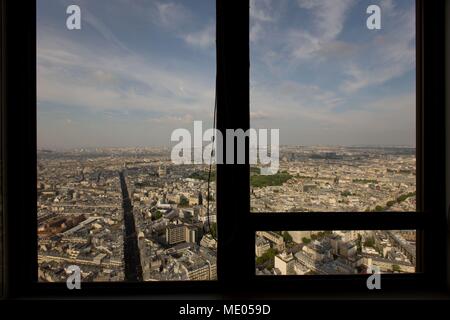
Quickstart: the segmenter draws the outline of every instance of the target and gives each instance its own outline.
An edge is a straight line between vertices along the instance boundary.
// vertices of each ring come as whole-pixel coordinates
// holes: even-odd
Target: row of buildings
[[[282,233],[264,231],[256,233],[255,247],[256,263],[256,274],[261,275],[294,275],[317,274],[353,274],[364,273],[375,265],[384,273],[403,272],[415,272],[415,239],[411,239],[415,231],[324,231],[320,232],[308,231],[286,231]],[[281,240],[289,238],[293,240],[283,241],[285,245],[281,245]],[[290,237],[285,237],[286,232]]]

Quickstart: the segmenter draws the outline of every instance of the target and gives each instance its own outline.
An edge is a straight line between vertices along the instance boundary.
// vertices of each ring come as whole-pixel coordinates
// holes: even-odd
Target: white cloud
[[[251,120],[255,122],[258,126],[276,128],[278,124],[296,119],[301,122],[318,123],[322,125],[326,123],[335,122],[333,111],[335,107],[341,104],[341,99],[333,92],[324,90],[317,86],[309,85],[303,85],[290,81],[285,81],[276,86],[271,86],[259,85],[251,90]]]
[[[384,28],[390,30],[373,39],[362,53],[360,61],[351,62],[345,69],[345,73],[348,79],[340,86],[344,92],[353,93],[363,88],[383,84],[388,81],[396,78],[415,68],[415,11],[413,6],[407,10],[393,9],[393,7],[389,7],[391,19],[384,19],[385,23]]]
[[[185,24],[192,19],[192,15],[190,11],[184,6],[180,3],[168,2],[156,2],[157,16],[158,21],[161,26],[172,29],[176,28]]]
[[[190,52],[171,52],[167,55],[161,54],[161,48],[177,48],[172,43],[184,44],[203,49],[207,54],[214,45],[211,15],[206,16],[204,12],[191,12],[192,7],[181,0],[156,0],[144,1],[114,0],[100,13],[96,5],[92,5],[87,13],[82,33],[68,33],[63,28],[55,27],[58,17],[40,16],[38,30],[38,88],[38,145],[48,147],[158,145],[170,145],[170,135],[173,128],[186,127],[194,120],[202,120],[207,124],[212,122],[214,102],[214,89],[215,69],[209,67],[213,60],[209,55],[205,57],[205,63],[200,65],[190,61]],[[160,48],[159,44],[150,43],[141,45],[138,41],[150,41],[160,31],[165,39]],[[125,40],[123,33],[117,31],[124,23],[130,38]],[[121,16],[124,9],[128,12],[125,18],[115,21],[115,17]],[[146,30],[141,28],[147,24],[150,31],[147,38]]]
[[[320,66],[324,61],[333,62],[336,75],[337,87],[346,93],[354,93],[366,87],[383,84],[390,80],[401,76],[415,67],[415,28],[414,24],[415,18],[414,4],[405,9],[399,8],[393,0],[383,0],[380,4],[384,14],[382,31],[378,32],[378,36],[374,36],[374,32],[368,33],[366,42],[361,41],[353,43],[349,40],[343,40],[339,37],[344,29],[345,23],[356,0],[342,0],[337,3],[333,0],[295,0],[296,7],[289,10],[304,10],[313,23],[304,27],[287,27],[280,23],[276,23],[272,28],[278,28],[278,32],[272,33],[268,32],[268,25],[272,22],[262,23],[256,18],[250,33],[251,39],[255,42],[261,40],[262,43],[254,44],[252,48],[253,57],[267,67],[273,77],[283,78],[285,73],[300,67],[313,64]],[[287,21],[288,13],[284,12],[282,21]]]
[[[273,15],[272,1],[270,0],[250,0],[250,16],[252,20],[262,21],[263,22],[267,22],[274,21],[275,19]]]
[[[381,0],[380,3],[380,4],[383,14],[386,13],[390,14],[394,12],[396,6],[395,5],[394,0]]]
[[[279,7],[279,3],[275,3],[271,0],[250,0],[250,42],[256,42],[264,37],[264,33],[266,25],[274,22],[277,20],[280,9]]]
[[[336,0],[319,0],[321,1],[313,0],[298,0],[299,8],[313,10],[314,22],[316,25],[318,34],[325,40],[335,39],[341,32],[343,28],[345,20],[349,12],[349,10],[354,4],[356,0],[340,0],[337,4]]]
[[[269,113],[262,111],[257,111],[253,112],[250,112],[250,117],[252,121],[255,121],[266,120],[270,119],[271,115]]]
[[[126,45],[115,36],[113,32],[109,29],[107,25],[106,25],[92,13],[86,9],[83,9],[83,21],[87,22],[91,27],[95,30],[106,40],[111,43],[116,45],[119,48],[128,52],[129,50]]]
[[[203,29],[202,30],[182,35],[183,40],[188,44],[195,47],[204,48],[202,49],[214,47],[216,35],[215,34],[215,25],[213,24],[209,24],[211,25],[208,25]]]
[[[351,8],[355,2],[354,0],[342,0],[337,4],[335,0],[298,0],[298,6],[304,10],[310,10],[313,18],[313,30],[309,31],[304,29],[291,29],[288,33],[286,40],[291,53],[291,57],[302,60],[316,57],[316,53],[320,51],[331,42],[337,38],[343,29],[345,21]]]
[[[38,100],[42,106],[48,103],[59,105],[67,105],[95,112],[114,110],[122,112],[130,111],[149,112],[162,115],[167,114],[175,118],[190,114],[196,117],[207,117],[211,113],[214,100],[214,71],[209,75],[193,69],[187,70],[173,66],[169,68],[161,67],[157,61],[152,61],[150,57],[145,57],[135,54],[125,54],[105,48],[86,48],[57,35],[53,34],[48,30],[40,34],[38,52]]]
[[[323,90],[318,87],[297,85],[290,83],[285,83],[276,88],[262,87],[255,88],[252,93],[251,106],[251,125],[258,128],[280,128],[281,144],[319,144],[334,145],[377,144],[406,145],[415,145],[415,104],[414,95],[408,94],[396,94],[380,97],[362,105],[348,105],[348,101],[343,100],[333,92]]]
[[[261,34],[263,31],[263,27],[258,23],[253,23],[250,27],[250,33],[249,37],[251,42],[253,43],[259,40]]]
[[[388,87],[386,82],[403,76],[415,68],[415,48],[414,5],[406,6],[391,0],[380,1],[383,12],[382,31],[366,31],[364,20],[366,13],[363,7],[359,20],[354,0],[289,0],[290,6],[275,20],[255,23],[252,47],[251,118],[252,124],[259,127],[280,128],[282,143],[297,144],[397,144],[414,145],[415,133],[415,100],[414,77],[402,78],[400,88]],[[378,97],[364,89],[372,86],[386,95]],[[300,16],[305,18],[301,22],[289,19]],[[346,30],[346,28],[358,28],[358,20],[361,29]]]
[[[157,117],[149,118],[147,122],[160,124],[179,125],[192,125],[195,119],[194,118],[191,114],[187,114],[185,115],[175,115],[177,116],[171,115],[166,115],[161,117]]]

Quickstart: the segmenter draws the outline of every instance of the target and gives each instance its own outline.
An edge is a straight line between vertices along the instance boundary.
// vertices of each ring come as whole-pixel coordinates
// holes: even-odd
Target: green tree
[[[256,264],[257,266],[266,267],[271,270],[274,266],[274,258],[277,253],[278,253],[275,249],[271,248],[269,248],[264,254],[259,257],[256,258]]]
[[[217,224],[215,223],[211,223],[209,233],[210,231],[210,233],[213,237],[213,238],[217,239]]]
[[[260,175],[256,174],[251,176],[250,181],[251,179],[251,186],[254,187],[280,186],[293,177],[289,173],[285,172],[278,173],[273,175]]]
[[[364,246],[368,247],[372,247],[372,249],[375,245],[375,241],[373,237],[369,237],[371,238],[367,238],[364,242]]]
[[[283,234],[283,238],[285,243],[291,243],[293,241],[292,236],[288,233],[290,232],[284,231]]]
[[[351,192],[347,190],[346,190],[342,192],[341,191],[341,196],[346,197],[351,196]]]
[[[180,199],[179,206],[182,207],[187,207],[189,205],[189,201],[185,196],[181,196]]]
[[[362,237],[359,233],[356,241],[357,247],[357,252],[360,253],[362,252]]]
[[[391,207],[397,202],[393,200],[390,201],[388,201],[386,205],[388,206],[386,207]]]
[[[162,212],[158,210],[152,214],[152,220],[157,220],[161,218],[163,214],[162,213]]]
[[[209,180],[208,179],[209,174],[208,171],[196,171],[189,175],[189,178],[205,181]],[[212,171],[210,177],[211,180],[209,181],[214,181],[216,178],[215,174],[216,175],[215,171]]]
[[[401,267],[398,265],[392,265],[392,268],[393,272],[401,272]]]

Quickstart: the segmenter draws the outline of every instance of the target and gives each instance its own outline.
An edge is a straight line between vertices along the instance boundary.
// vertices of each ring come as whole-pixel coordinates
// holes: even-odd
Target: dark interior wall
[[[446,178],[447,184],[446,193],[447,215],[447,266],[450,266],[450,192],[448,191],[450,187],[450,168],[449,164],[450,154],[450,0],[446,0],[445,9],[445,77],[445,99],[446,121],[446,157],[447,161],[446,166]],[[447,285],[450,290],[450,268],[447,268]]]
[[[3,172],[4,168],[3,161],[3,118],[3,108],[4,94],[3,90],[4,78],[4,65],[3,42],[4,38],[3,15],[4,11],[3,9],[4,1],[0,1],[0,300],[4,295],[4,268],[4,233],[3,229],[5,225],[3,219],[4,219],[3,208]]]

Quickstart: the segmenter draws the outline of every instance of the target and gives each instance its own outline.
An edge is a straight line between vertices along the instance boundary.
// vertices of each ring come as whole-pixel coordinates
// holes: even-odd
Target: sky
[[[412,0],[251,0],[250,46],[251,52],[251,124],[257,128],[280,128],[280,140],[282,144],[303,145],[396,145],[415,146],[415,6]],[[368,6],[374,4],[381,7],[381,30],[369,30],[366,25]]]
[[[39,0],[37,22],[38,70],[38,148],[57,149],[102,147],[169,146],[171,132],[177,128],[193,128],[193,120],[204,120],[204,129],[212,126],[216,62],[215,53],[215,0]],[[415,145],[415,65],[414,0],[250,0],[251,92],[251,122],[255,128],[280,128],[280,143],[299,145]],[[366,26],[366,8],[371,4],[379,4],[382,9],[382,30],[368,30]],[[81,7],[82,30],[67,30],[66,25],[66,8],[73,3]]]
[[[172,131],[176,128],[193,128],[193,120],[203,120],[206,128],[212,127],[216,62],[215,55],[215,2],[208,0],[177,1],[127,0],[64,1],[50,0],[38,0],[37,30],[38,72],[37,79],[38,103],[37,107],[38,135],[38,148],[59,149],[104,147],[169,146]],[[67,30],[66,25],[66,8],[73,3],[81,8],[81,30]]]

